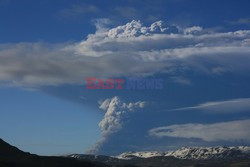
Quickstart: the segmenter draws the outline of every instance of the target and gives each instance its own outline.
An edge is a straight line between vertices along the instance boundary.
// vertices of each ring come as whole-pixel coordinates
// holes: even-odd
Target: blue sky
[[[249,1],[245,0],[238,1],[234,0],[209,1],[187,0],[134,0],[86,1],[74,0],[36,1],[0,0],[0,117],[0,137],[26,151],[44,155],[61,155],[73,153],[117,154],[124,151],[163,150],[176,149],[182,146],[249,145],[250,141],[250,133],[247,128],[250,124],[249,116],[250,106],[250,78],[249,74],[250,52],[250,26]],[[126,81],[130,77],[135,77],[141,79],[155,79],[159,78],[164,80],[164,88],[159,90],[147,90],[143,89],[129,90],[86,90],[86,77],[109,78],[122,78]]]
[[[249,1],[245,0],[238,1],[230,0],[222,0],[219,2],[215,0],[205,1],[191,0],[171,0],[163,1],[159,0],[153,1],[148,0],[144,1],[139,0],[133,1],[125,1],[121,0],[117,1],[113,0],[105,1],[83,1],[77,0],[69,1],[65,0],[59,1],[57,0],[52,2],[48,0],[40,1],[24,0],[26,1],[5,0],[1,0],[0,4],[1,6],[0,16],[1,22],[1,42],[35,42],[39,41],[52,42],[62,42],[81,40],[88,34],[95,32],[95,28],[91,21],[92,19],[101,18],[111,18],[117,24],[125,23],[134,19],[139,19],[151,24],[154,20],[164,20],[185,25],[201,25],[207,27],[220,27],[228,29],[236,29],[239,27],[246,28],[250,25],[241,25],[233,26],[227,23],[232,22],[242,18],[248,18],[249,14],[248,9],[249,5]],[[94,9],[89,9],[92,5]],[[150,19],[151,15],[155,17]]]

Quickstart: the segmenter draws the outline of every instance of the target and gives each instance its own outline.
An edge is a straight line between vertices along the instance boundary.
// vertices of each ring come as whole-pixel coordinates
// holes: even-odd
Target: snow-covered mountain
[[[224,159],[241,158],[250,157],[250,147],[246,146],[232,147],[224,147],[220,146],[218,147],[184,147],[175,151],[163,152],[152,151],[140,152],[126,152],[121,154],[117,156],[114,157],[116,158],[126,160],[130,160],[136,158],[141,158],[160,157],[158,156],[165,157],[174,157],[180,159],[204,160],[211,159]]]
[[[184,147],[179,149],[175,151],[163,152],[154,151],[136,152],[126,152],[121,154],[117,156],[107,156],[95,155],[73,154],[66,157],[74,158],[80,160],[86,160],[94,162],[100,162],[112,166],[127,166],[132,165],[130,166],[147,167],[172,167],[195,166],[230,166],[235,167],[241,166],[250,167],[250,147],[245,146],[233,147],[224,147],[221,146],[217,147]]]
[[[165,153],[156,151],[147,151],[143,152],[126,152],[121,154],[117,156],[113,156],[116,158],[126,160],[130,160],[134,158],[147,158],[161,156],[165,156]]]

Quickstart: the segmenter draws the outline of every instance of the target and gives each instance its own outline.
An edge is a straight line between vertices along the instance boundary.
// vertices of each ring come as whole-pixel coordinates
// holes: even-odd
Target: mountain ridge
[[[123,159],[144,158],[149,158],[158,156],[167,157],[171,156],[180,159],[202,160],[214,159],[239,158],[250,157],[250,147],[248,146],[233,146],[229,147],[223,146],[218,146],[216,147],[183,147],[177,150],[173,151],[164,152],[154,151],[134,152],[126,152],[114,157],[119,159]]]
[[[40,156],[24,152],[0,139],[0,166],[3,167],[64,167],[132,167],[189,167],[193,166],[198,167],[240,167],[249,167],[250,165],[249,147],[229,147],[231,148],[223,147],[218,147],[217,152],[226,158],[199,159],[193,159],[189,158],[185,159],[177,158],[171,155],[191,155],[196,152],[199,156],[201,154],[205,155],[201,148],[184,148],[171,152],[164,153],[156,152],[136,152],[124,153],[124,155],[129,156],[132,154],[138,155],[128,159],[120,159],[115,156],[95,155],[73,154],[66,156],[62,157],[56,156]],[[213,152],[211,151],[216,149],[210,149],[209,152]],[[240,153],[237,149],[241,149]],[[166,155],[168,156],[161,156]]]
[[[28,153],[18,149],[18,148],[11,145],[6,142],[0,138],[0,167],[109,167],[109,165],[97,162],[92,162],[89,160],[80,160],[66,157],[46,156],[40,156],[33,154]]]
[[[31,154],[27,152],[25,152],[21,150],[16,147],[9,144],[2,139],[0,137],[0,157],[10,158],[15,157],[21,157],[26,156]]]
[[[94,162],[100,162],[116,167],[125,166],[130,165],[140,167],[192,167],[190,166],[197,167],[249,167],[250,165],[250,147],[246,146],[230,147],[221,146],[217,147],[184,147],[174,151],[164,152],[155,151],[137,152],[129,152],[123,153],[117,156],[94,155],[78,154],[72,154],[68,157],[84,160],[88,159]]]

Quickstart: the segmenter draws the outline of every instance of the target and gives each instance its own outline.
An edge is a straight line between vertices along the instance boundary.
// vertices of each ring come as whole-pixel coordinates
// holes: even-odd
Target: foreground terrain
[[[40,156],[24,152],[0,139],[0,167],[217,167],[250,167],[250,160],[249,147],[225,147],[203,148],[183,148],[179,150],[172,152],[161,153],[159,152],[132,152],[124,153],[118,156],[112,157],[111,156],[75,154],[64,157],[46,156]]]

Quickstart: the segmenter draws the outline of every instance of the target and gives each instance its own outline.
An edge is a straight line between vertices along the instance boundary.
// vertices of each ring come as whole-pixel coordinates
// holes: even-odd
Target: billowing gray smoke
[[[106,140],[107,141],[110,135],[115,133],[122,129],[124,120],[129,118],[130,113],[133,112],[137,111],[139,109],[144,107],[145,106],[145,102],[140,101],[133,103],[132,102],[128,103],[123,102],[118,96],[112,97],[114,98],[103,100],[105,101],[100,102],[100,106],[99,108],[105,111],[104,118],[100,121],[99,126],[101,130],[102,135],[101,139],[87,152],[93,154],[98,153],[99,150],[103,143],[104,144]]]

